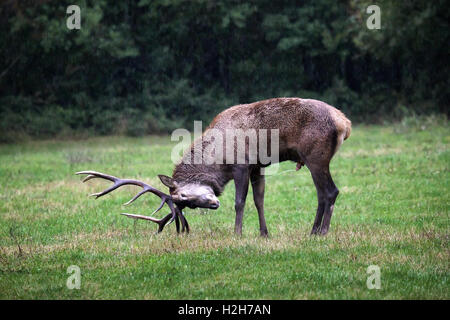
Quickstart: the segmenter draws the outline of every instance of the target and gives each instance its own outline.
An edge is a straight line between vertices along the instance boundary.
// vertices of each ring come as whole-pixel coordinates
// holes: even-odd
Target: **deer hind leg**
[[[314,223],[311,234],[318,234],[325,235],[329,230],[332,213],[334,208],[334,204],[339,192],[333,181],[330,173],[328,164],[323,166],[311,165],[310,168],[311,174],[316,187],[318,199],[318,207]]]
[[[332,176],[328,174],[327,186],[326,191],[326,203],[325,208],[324,215],[320,231],[320,234],[324,235],[328,232],[333,211],[335,202],[337,197],[339,193],[338,189],[334,183],[331,177]]]
[[[263,237],[268,237],[268,232],[264,215],[264,199],[265,183],[265,179],[264,175],[260,174],[260,168],[254,168],[250,173],[250,180],[252,185],[253,195],[254,202],[257,209],[259,219],[260,229],[260,235]]]
[[[318,204],[316,215],[311,233],[311,235],[317,234],[319,233],[322,222],[324,212],[325,204],[325,199],[323,196],[322,191],[316,188],[317,190]]]
[[[242,226],[244,209],[249,185],[249,170],[248,166],[235,166],[233,169],[233,177],[235,184],[236,193],[235,194],[235,207],[236,213],[235,228],[235,232],[238,236],[242,234]]]

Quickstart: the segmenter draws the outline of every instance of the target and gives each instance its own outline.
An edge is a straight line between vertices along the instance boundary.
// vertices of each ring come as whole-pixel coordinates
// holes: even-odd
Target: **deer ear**
[[[176,188],[176,183],[172,178],[165,175],[158,175],[159,178],[164,185],[170,188]]]

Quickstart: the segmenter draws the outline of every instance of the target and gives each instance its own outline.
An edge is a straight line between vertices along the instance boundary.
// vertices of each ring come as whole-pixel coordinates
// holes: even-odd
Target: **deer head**
[[[163,175],[158,176],[163,184],[169,188],[171,196],[176,205],[180,207],[217,209],[221,205],[213,190],[210,186],[197,183],[183,183],[175,181],[173,178]]]

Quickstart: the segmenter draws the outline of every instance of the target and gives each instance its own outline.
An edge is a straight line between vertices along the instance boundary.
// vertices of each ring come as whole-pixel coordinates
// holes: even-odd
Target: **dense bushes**
[[[218,0],[147,0],[120,2],[106,0],[76,1],[81,8],[81,30],[67,30],[66,25],[66,8],[75,1],[9,1],[0,5],[0,76],[0,141],[7,141],[25,136],[47,137],[59,134],[120,134],[137,135],[168,132],[178,127],[191,127],[194,120],[209,120],[219,111],[230,105],[279,96],[297,96],[321,99],[340,108],[355,121],[373,122],[396,119],[412,114],[448,113],[449,95],[449,44],[448,12],[444,1],[378,1],[381,11],[381,30],[370,30],[365,26],[368,15],[365,10],[372,1],[344,1],[310,0],[301,2],[264,0],[247,2]]]

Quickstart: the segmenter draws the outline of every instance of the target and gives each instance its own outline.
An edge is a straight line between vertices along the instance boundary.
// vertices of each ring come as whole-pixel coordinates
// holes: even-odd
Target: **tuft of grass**
[[[405,124],[385,126],[356,126],[332,162],[331,171],[336,184],[341,191],[336,204],[329,235],[325,237],[310,237],[309,232],[314,219],[317,201],[314,185],[306,167],[294,173],[295,163],[281,163],[279,174],[267,177],[265,208],[270,238],[260,239],[257,214],[249,192],[244,217],[244,234],[240,238],[233,234],[234,216],[234,186],[230,182],[221,199],[222,206],[216,211],[186,210],[192,231],[190,235],[177,235],[172,225],[167,227],[162,234],[156,235],[156,225],[123,217],[123,204],[138,191],[132,186],[95,201],[87,195],[107,187],[108,182],[93,180],[83,185],[74,171],[90,169],[125,177],[141,179],[159,188],[164,188],[156,174],[171,174],[174,165],[169,161],[173,144],[168,137],[111,137],[91,138],[81,141],[40,141],[0,146],[0,299],[348,299],[449,299],[449,231],[450,131],[446,122],[435,121],[425,129],[415,126],[414,122]],[[125,211],[147,215],[159,204],[157,197],[141,198]],[[381,290],[369,290],[366,285],[369,265],[379,265],[381,272]],[[69,265],[78,265],[81,271],[81,290],[69,290],[66,286]]]

